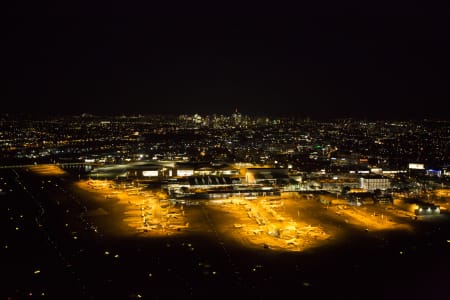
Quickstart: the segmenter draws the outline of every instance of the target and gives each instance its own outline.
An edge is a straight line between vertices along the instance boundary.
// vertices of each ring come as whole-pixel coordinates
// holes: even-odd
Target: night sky
[[[169,113],[230,114],[236,110],[246,114],[320,118],[347,117],[386,119],[448,118],[450,50],[450,14],[448,8],[407,2],[385,5],[374,2],[363,6],[352,3],[345,5],[338,1],[334,4],[301,5],[288,7],[257,4],[244,6],[192,6],[189,0],[182,7],[174,2],[165,4],[132,4],[128,1],[107,1],[106,5],[44,4],[38,1],[32,4],[10,4],[6,11],[1,39],[3,49],[1,74],[5,86],[1,91],[2,113],[28,112],[48,114],[137,114]]]

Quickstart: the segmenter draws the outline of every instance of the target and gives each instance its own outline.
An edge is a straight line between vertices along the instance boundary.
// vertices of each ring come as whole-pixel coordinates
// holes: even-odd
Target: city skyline
[[[284,11],[280,8],[247,14],[242,11],[227,14],[226,8],[222,13],[209,14],[189,8],[183,13],[165,14],[147,7],[123,7],[113,3],[108,9],[93,6],[89,11],[78,8],[41,6],[25,8],[18,5],[8,11],[9,23],[4,39],[7,53],[4,57],[3,77],[7,78],[2,111],[10,113],[22,112],[41,114],[75,114],[90,113],[95,115],[130,114],[229,114],[238,109],[242,114],[320,118],[417,119],[432,118],[447,119],[445,109],[448,93],[448,86],[449,47],[448,16],[438,10],[411,5],[406,8],[392,6],[386,9],[360,6],[322,9],[309,7],[295,15],[296,10]]]

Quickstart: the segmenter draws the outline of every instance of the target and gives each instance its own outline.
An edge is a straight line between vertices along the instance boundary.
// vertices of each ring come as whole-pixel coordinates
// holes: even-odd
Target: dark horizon
[[[115,119],[163,117],[174,118],[184,115],[193,115],[197,114],[203,117],[216,115],[219,116],[231,117],[236,111],[231,111],[222,113],[212,112],[199,112],[165,113],[161,112],[155,113],[133,112],[104,113],[97,113],[90,111],[82,112],[6,112],[0,113],[0,120],[49,120],[61,118],[85,118],[86,120],[93,119],[106,119],[110,118]],[[261,118],[311,121],[326,122],[343,121],[348,120],[357,121],[380,122],[386,121],[397,122],[450,122],[447,117],[430,117],[422,116],[418,117],[396,116],[397,117],[355,116],[346,115],[340,116],[315,116],[299,115],[279,114],[261,113],[257,114],[253,113],[247,113],[237,110],[241,115],[251,118]]]
[[[3,72],[7,87],[2,96],[4,113],[71,114],[90,113],[104,115],[131,114],[230,114],[237,108],[242,114],[319,118],[404,119],[448,119],[445,109],[448,96],[450,39],[448,12],[418,6],[379,8],[359,5],[348,10],[309,8],[295,16],[295,11],[284,11],[280,8],[247,15],[241,11],[233,14],[221,13],[209,14],[189,8],[182,14],[158,14],[149,7],[125,7],[114,4],[105,10],[99,6],[87,10],[62,6],[25,8],[19,5],[9,10],[7,32],[3,39],[6,50]]]

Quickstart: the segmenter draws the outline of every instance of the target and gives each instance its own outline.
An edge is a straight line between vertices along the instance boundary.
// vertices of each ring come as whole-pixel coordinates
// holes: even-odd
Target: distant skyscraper
[[[242,121],[242,115],[239,113],[237,107],[235,110],[235,113],[233,113],[232,118],[235,125],[239,125]]]

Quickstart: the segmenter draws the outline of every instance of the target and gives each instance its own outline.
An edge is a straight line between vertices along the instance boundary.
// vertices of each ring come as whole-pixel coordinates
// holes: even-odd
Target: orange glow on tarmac
[[[435,191],[434,189],[434,194],[439,197],[450,197],[450,189],[436,189]]]
[[[29,170],[43,176],[57,176],[66,175],[67,173],[59,167],[56,165],[48,164],[44,164],[42,165],[34,165],[29,167]]]
[[[223,233],[236,240],[240,241],[245,247],[267,248],[286,251],[301,251],[308,248],[316,246],[331,236],[327,233],[319,226],[311,226],[311,225],[293,218],[284,207],[284,203],[287,199],[282,200],[280,197],[260,197],[254,200],[247,200],[242,198],[234,197],[219,205],[204,205],[217,210],[224,214],[231,214],[231,218],[225,219],[220,223]],[[230,223],[233,219],[237,223]]]
[[[239,243],[245,247],[262,249],[267,248],[282,251],[301,251],[319,246],[331,240],[339,240],[346,237],[345,227],[351,226],[361,231],[398,230],[412,230],[411,221],[414,216],[407,212],[397,209],[391,205],[366,205],[359,207],[340,204],[324,205],[314,198],[287,192],[280,196],[260,197],[253,199],[246,199],[242,197],[236,197],[220,200],[199,200],[200,205],[194,207],[175,205],[168,199],[166,194],[158,190],[144,190],[139,187],[126,186],[107,180],[90,180],[75,182],[76,187],[96,196],[99,201],[114,202],[123,208],[123,218],[113,224],[120,223],[126,227],[125,234],[153,237],[192,232],[203,233],[214,231],[224,237]],[[102,214],[99,209],[87,215]]]
[[[394,215],[403,216],[403,217],[407,216],[407,212],[398,212],[400,211],[392,212],[384,211],[380,212],[379,209],[370,209],[367,207],[357,207],[346,205],[336,205],[333,209],[337,215],[341,216],[347,224],[351,224],[355,226],[362,227],[366,228],[370,230],[378,230],[399,229],[412,230],[411,225],[404,222],[394,221]],[[410,218],[414,217],[411,214]]]
[[[75,186],[92,194],[98,195],[97,199],[101,199],[105,202],[117,201],[115,205],[123,207],[124,217],[121,221],[132,231],[126,231],[130,234],[134,234],[138,232],[144,233],[149,236],[156,236],[178,234],[183,230],[189,227],[184,214],[183,208],[170,206],[166,195],[160,192],[148,191],[144,191],[140,188],[129,188],[118,187],[113,181],[105,180],[90,180],[76,182]]]

